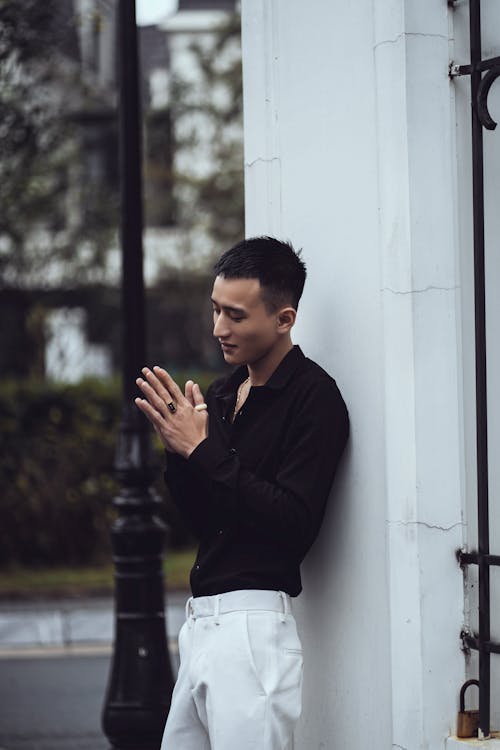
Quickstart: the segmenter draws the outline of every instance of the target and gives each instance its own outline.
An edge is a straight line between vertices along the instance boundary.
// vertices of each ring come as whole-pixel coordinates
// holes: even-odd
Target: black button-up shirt
[[[267,589],[282,590],[295,597],[301,592],[300,563],[318,534],[337,465],[347,440],[349,429],[347,409],[334,380],[317,364],[305,357],[297,345],[286,355],[265,385],[253,387],[235,420],[231,422],[238,386],[249,376],[246,366],[239,367],[229,378],[214,381],[206,395],[209,417],[209,435],[186,460],[175,454],[168,454],[166,480],[173,499],[201,542],[190,579],[193,596],[211,595],[239,589]]]

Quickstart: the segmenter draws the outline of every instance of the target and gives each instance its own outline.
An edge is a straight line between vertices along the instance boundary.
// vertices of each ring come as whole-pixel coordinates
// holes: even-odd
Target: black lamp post
[[[162,556],[166,527],[156,515],[159,501],[150,486],[155,473],[152,465],[150,431],[145,418],[132,401],[137,392],[135,380],[145,362],[144,292],[142,266],[142,229],[141,140],[135,0],[118,0],[119,110],[121,207],[123,351],[123,414],[116,455],[116,471],[122,487],[114,502],[118,515],[111,529],[115,570],[115,643],[102,718],[103,730],[113,747],[125,750],[158,750],[171,698],[173,679],[168,653],[164,611]]]

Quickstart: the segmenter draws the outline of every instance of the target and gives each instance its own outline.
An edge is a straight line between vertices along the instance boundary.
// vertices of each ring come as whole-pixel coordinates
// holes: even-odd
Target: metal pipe
[[[490,639],[490,576],[489,565],[485,556],[489,553],[488,451],[487,408],[486,329],[485,306],[484,176],[483,167],[483,138],[482,125],[479,118],[477,99],[481,76],[478,66],[481,60],[481,23],[480,0],[470,0],[470,29],[472,128],[473,225],[474,247],[475,344],[476,380],[476,438],[477,460],[479,600],[479,684],[480,730],[486,738],[490,732],[490,653],[486,646]]]

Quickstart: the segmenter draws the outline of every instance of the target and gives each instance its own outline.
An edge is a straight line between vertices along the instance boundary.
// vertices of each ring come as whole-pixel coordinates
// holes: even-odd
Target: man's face
[[[230,365],[251,364],[256,362],[266,355],[279,343],[278,322],[277,313],[269,313],[262,299],[260,282],[256,279],[227,279],[218,275],[214,282],[212,295],[214,327],[213,334],[220,342],[224,358]]]

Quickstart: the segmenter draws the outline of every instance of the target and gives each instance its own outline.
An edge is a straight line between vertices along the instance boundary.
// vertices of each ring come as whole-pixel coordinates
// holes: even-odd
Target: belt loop
[[[216,595],[215,599],[214,616],[215,614],[214,624],[218,626],[219,624],[220,626],[220,602],[221,598],[220,595]]]
[[[191,624],[191,620],[194,619],[194,615],[192,603],[193,603],[193,596],[189,597],[186,603],[185,612],[186,620],[189,626]]]
[[[282,602],[283,607],[283,611],[284,612],[280,613],[280,619],[282,623],[285,623],[286,617],[289,613],[290,610],[289,607],[288,595],[284,592],[283,591],[279,591],[279,592]]]

